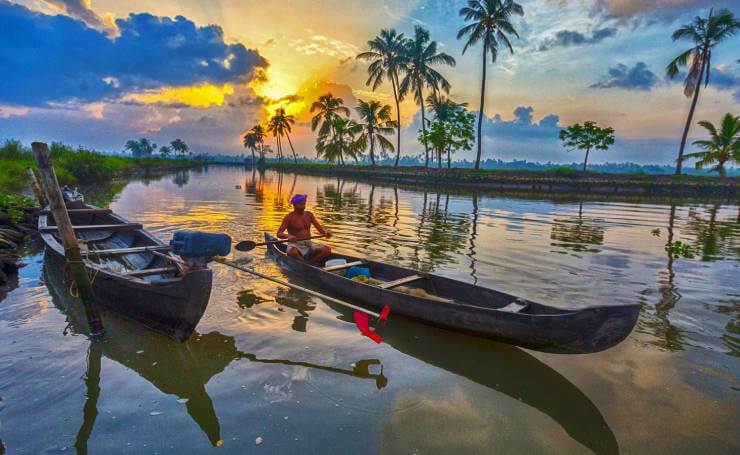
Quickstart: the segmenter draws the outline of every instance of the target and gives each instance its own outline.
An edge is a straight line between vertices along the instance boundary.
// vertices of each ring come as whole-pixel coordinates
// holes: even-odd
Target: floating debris
[[[140,351],[136,351],[136,354],[142,354],[146,351],[142,350],[138,350]]]
[[[263,438],[261,437],[257,437],[255,440],[255,445],[259,445],[263,443]]]
[[[187,403],[190,400],[187,398],[182,398],[177,400],[178,403],[183,404]]]
[[[157,411],[153,411],[148,414],[151,416],[158,416],[162,414],[162,412]]]

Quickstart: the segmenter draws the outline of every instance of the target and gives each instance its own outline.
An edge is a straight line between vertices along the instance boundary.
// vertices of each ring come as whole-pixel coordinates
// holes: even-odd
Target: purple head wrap
[[[303,202],[305,203],[307,200],[307,195],[303,194],[298,194],[294,196],[293,196],[290,202],[290,203],[294,205],[298,203]]]

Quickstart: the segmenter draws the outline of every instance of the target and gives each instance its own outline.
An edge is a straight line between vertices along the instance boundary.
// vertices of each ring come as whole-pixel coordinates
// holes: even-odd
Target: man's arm
[[[277,237],[281,239],[289,239],[294,236],[292,236],[286,233],[285,232],[288,226],[288,215],[286,215],[283,219],[283,220],[277,232]]]
[[[328,231],[320,224],[318,220],[314,215],[313,213],[310,213],[311,221],[312,225],[316,228],[319,233],[327,238],[331,238],[332,234]]]

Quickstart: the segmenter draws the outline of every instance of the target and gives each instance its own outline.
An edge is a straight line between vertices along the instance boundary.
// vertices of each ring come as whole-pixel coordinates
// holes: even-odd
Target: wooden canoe
[[[419,272],[411,269],[336,253],[331,255],[330,259],[344,259],[349,263],[357,263],[370,270],[372,277],[386,282],[379,285],[368,284],[345,278],[342,269],[326,270],[320,265],[294,259],[286,254],[286,245],[272,243],[268,248],[280,265],[309,282],[338,296],[367,304],[377,308],[389,305],[393,314],[406,316],[438,327],[475,335],[544,352],[574,354],[598,352],[613,346],[625,339],[633,329],[639,314],[639,305],[618,305],[581,308],[562,308],[537,303],[494,290],[437,275]],[[413,295],[406,292],[410,288],[423,290],[430,297],[423,297],[424,293]],[[266,241],[277,240],[265,232]]]
[[[80,241],[88,272],[91,277],[96,300],[99,304],[138,321],[179,341],[187,339],[192,333],[207,307],[212,285],[212,272],[209,268],[181,272],[175,263],[165,258],[169,246],[144,229],[140,224],[130,222],[108,210],[84,204],[81,208],[69,208],[69,214],[77,236]],[[65,261],[63,246],[57,235],[53,217],[47,210],[43,210],[38,221],[39,231],[56,266],[62,268]]]

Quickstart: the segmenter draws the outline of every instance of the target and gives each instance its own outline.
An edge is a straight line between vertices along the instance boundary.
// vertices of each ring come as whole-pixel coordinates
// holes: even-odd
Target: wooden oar
[[[379,319],[377,320],[382,323],[386,322],[390,313],[390,308],[386,305],[382,311],[378,313],[320,293],[307,288],[292,284],[261,273],[226,260],[225,258],[218,257],[213,259],[216,262],[259,277],[283,286],[291,288],[339,305],[347,307],[355,310],[355,321],[363,335],[368,336],[379,344],[382,340],[380,337],[369,329],[367,325],[367,319],[369,315]]]
[[[239,251],[245,252],[246,251],[250,251],[259,246],[263,246],[280,243],[285,243],[289,241],[288,239],[282,239],[273,241],[256,243],[256,242],[249,240],[241,241],[236,244],[234,248]],[[295,240],[297,241],[310,240],[324,237],[324,235],[318,235],[299,239]]]

